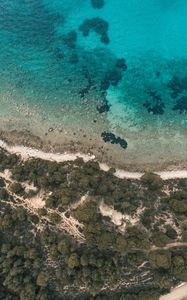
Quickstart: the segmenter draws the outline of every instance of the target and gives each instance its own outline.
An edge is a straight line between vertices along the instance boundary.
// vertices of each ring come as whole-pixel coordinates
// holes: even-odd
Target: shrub
[[[163,187],[163,181],[159,175],[149,172],[147,173],[146,173],[141,177],[141,181],[142,185],[146,186],[149,189],[154,191],[159,190]]]

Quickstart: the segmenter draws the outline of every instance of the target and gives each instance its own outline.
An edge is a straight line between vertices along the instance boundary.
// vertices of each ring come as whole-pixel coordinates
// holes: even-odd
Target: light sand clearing
[[[40,191],[37,195],[29,199],[25,199],[26,202],[27,200],[27,205],[31,207],[32,207],[37,210],[38,209],[43,208],[45,205],[45,201],[43,200],[45,195],[44,191]]]
[[[33,197],[29,199],[30,198],[25,198],[12,192],[10,189],[10,184],[14,182],[15,182],[11,177],[11,172],[5,169],[4,173],[0,172],[0,177],[1,177],[5,178],[6,188],[9,193],[9,194],[13,196],[15,201],[14,202],[10,202],[10,205],[15,208],[19,207],[23,207],[30,213],[38,216],[40,221],[36,228],[41,231],[42,230],[44,230],[45,226],[45,222],[43,224],[42,221],[48,221],[50,225],[51,223],[50,218],[47,216],[55,213],[59,216],[61,220],[60,221],[57,225],[57,229],[64,230],[74,237],[80,242],[85,242],[85,238],[83,234],[81,233],[79,229],[83,227],[84,225],[77,220],[72,217],[73,216],[68,217],[66,216],[66,212],[60,212],[56,209],[53,209],[47,208],[48,215],[46,216],[42,216],[38,214],[38,209],[43,208],[45,205],[44,197],[46,196],[44,190],[39,191],[39,193]],[[82,197],[81,201],[85,201],[87,196],[87,193],[86,195]]]
[[[122,224],[123,219],[123,215],[122,213],[115,210],[111,207],[110,207],[103,202],[102,201],[99,207],[100,211],[103,216],[107,216],[110,217],[112,222],[117,226],[121,226]]]
[[[82,196],[79,200],[71,205],[70,204],[70,208],[74,210],[78,208],[78,207],[84,205],[82,204],[86,204],[85,203],[88,199],[89,192],[86,193],[86,194]]]
[[[30,158],[40,158],[45,160],[56,161],[56,162],[73,161],[77,159],[77,158],[81,158],[86,162],[90,160],[94,160],[96,156],[92,155],[79,153],[62,153],[64,154],[58,153],[47,153],[40,150],[23,146],[20,145],[16,146],[10,146],[6,143],[4,141],[0,140],[0,147],[12,154],[17,154],[21,156],[23,160],[26,160]],[[154,172],[159,175],[160,175],[163,180],[179,178],[187,178],[187,170],[179,170],[177,171],[170,171]],[[143,174],[144,173],[136,172],[131,172],[119,169],[118,168],[114,174],[114,175],[119,178],[140,179]],[[108,171],[110,168],[107,164],[99,163],[101,170]]]
[[[182,300],[186,295],[187,297],[187,283],[184,283],[179,286],[171,290],[172,291],[168,294],[160,297],[160,300]]]
[[[31,184],[27,183],[29,182],[25,182],[21,185],[24,187],[26,193],[29,193],[30,191],[37,192],[37,187],[35,187],[33,183]]]
[[[127,214],[123,214],[120,212],[114,209],[113,207],[109,206],[102,201],[100,204],[99,208],[102,215],[110,217],[111,221],[112,222],[117,226],[121,232],[125,232],[127,225],[133,226],[137,224],[139,222],[140,218],[141,215],[144,210],[142,207],[138,208],[135,214],[131,216]]]

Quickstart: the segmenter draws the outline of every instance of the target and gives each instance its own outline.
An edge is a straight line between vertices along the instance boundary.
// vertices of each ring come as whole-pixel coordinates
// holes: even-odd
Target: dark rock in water
[[[144,103],[143,102],[143,106],[148,109],[151,105],[151,102],[147,101]]]
[[[105,4],[104,0],[91,0],[92,7],[94,8],[101,9],[104,5]]]
[[[121,72],[118,72],[120,71],[114,69],[114,70],[109,72],[107,75],[108,80],[109,80],[111,85],[116,86],[117,86],[117,85],[122,78],[122,76]]]
[[[107,101],[104,103],[104,104],[99,107],[100,106],[97,106],[97,110],[100,114],[106,112],[108,112],[110,109],[111,105],[109,105]]]
[[[54,49],[54,54],[57,60],[61,60],[65,57],[64,56],[60,48],[58,48],[58,47]]]
[[[77,54],[78,53],[72,53],[70,56],[69,61],[71,64],[75,64],[79,62],[79,58]]]
[[[48,132],[53,132],[54,130],[53,126],[52,128],[51,126],[48,130]]]
[[[121,68],[117,67],[116,67],[112,70],[107,72],[104,78],[101,82],[100,90],[105,91],[111,86],[109,85],[117,86],[119,82],[122,78],[122,72]]]
[[[110,84],[110,81],[106,76],[101,83],[100,89],[103,91],[105,91],[109,88]]]
[[[158,71],[154,74],[158,77],[160,77],[161,73],[162,72]]]
[[[110,40],[107,33],[103,34],[102,33],[100,40],[101,42],[105,44],[109,44],[110,42]]]
[[[171,98],[174,99],[176,99],[178,96],[178,92],[173,91],[171,94]]]
[[[72,30],[73,31],[71,31],[68,33],[62,36],[63,41],[66,46],[70,48],[75,48],[76,46],[77,37],[77,33],[76,32]]]
[[[116,63],[116,67],[122,69],[124,72],[127,68],[126,62],[124,58],[120,58],[122,59],[117,59]]]
[[[109,88],[110,84],[114,86],[117,86],[119,82],[122,78],[122,75],[120,71],[115,69],[113,70],[106,73],[108,74],[106,74],[104,79],[101,84],[101,89],[107,90]]]
[[[149,94],[152,98],[155,103],[155,104],[152,105],[152,103],[148,101],[147,101],[142,105],[147,109],[148,113],[155,115],[163,115],[164,113],[165,104],[164,103],[160,95],[159,95],[154,91],[148,91]]]
[[[79,92],[80,97],[83,98],[84,98],[87,93],[88,95],[88,93],[90,90],[93,84],[91,76],[86,66],[83,66],[82,72],[84,77],[85,77],[85,80],[86,78],[88,82],[86,87],[81,89]]]
[[[146,102],[142,105],[146,108],[148,109],[146,110],[150,113],[154,115],[160,115],[164,114],[164,112],[165,104],[163,103],[158,104],[158,103],[152,106],[151,107],[151,103],[150,102]]]
[[[16,81],[15,87],[16,85],[16,88],[23,88],[23,83],[20,79],[17,83]]]
[[[85,21],[80,25],[79,30],[82,31],[84,37],[88,36],[91,30],[95,32],[99,35],[101,36],[101,42],[107,44],[109,43],[108,30],[108,26],[109,28],[108,22],[98,17],[95,18],[83,20]]]
[[[187,76],[186,76],[182,78],[178,78],[177,76],[173,76],[172,80],[169,82],[167,86],[172,90],[172,98],[177,98],[177,96],[179,96],[182,92],[187,90]]]
[[[148,108],[148,112],[153,114],[154,115],[163,115],[164,113],[164,109],[162,108],[165,108],[165,104],[163,103],[159,104],[155,104],[154,106]]]
[[[104,142],[110,142],[112,144],[119,144],[122,148],[126,149],[128,145],[126,140],[123,139],[119,137],[116,137],[113,133],[104,131],[105,132],[102,132],[101,136]]]
[[[180,114],[185,113],[187,113],[187,96],[183,96],[178,100],[177,101],[177,102],[175,106],[174,105],[173,110],[175,110],[179,111]]]

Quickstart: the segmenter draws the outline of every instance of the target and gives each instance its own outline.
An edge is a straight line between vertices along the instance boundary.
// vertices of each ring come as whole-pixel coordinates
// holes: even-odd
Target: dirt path
[[[6,186],[6,189],[10,195],[14,197],[14,203],[10,202],[8,203],[11,205],[15,208],[19,207],[23,207],[25,209],[31,214],[37,215],[39,219],[39,223],[36,227],[38,231],[44,230],[45,226],[45,221],[47,221],[50,226],[66,232],[73,236],[77,241],[81,243],[85,242],[85,238],[83,234],[79,231],[83,228],[83,224],[82,224],[71,216],[67,217],[65,212],[60,212],[56,209],[54,209],[46,208],[47,212],[48,212],[47,216],[43,216],[39,215],[38,210],[39,208],[43,208],[45,205],[45,201],[42,199],[44,199],[46,195],[44,191],[40,190],[34,197],[30,198],[23,197],[12,192],[9,185],[15,182],[11,177],[11,172],[7,170],[3,171],[5,172],[0,172],[0,177],[4,178]],[[56,225],[53,225],[49,217],[50,215],[54,214],[54,213],[59,216],[60,220],[59,221]]]
[[[96,156],[92,155],[79,153],[63,153],[65,154],[57,153],[47,153],[40,150],[23,146],[20,145],[16,146],[10,146],[6,143],[4,141],[0,140],[0,147],[12,154],[17,154],[21,156],[23,160],[26,160],[30,158],[40,158],[46,160],[54,161],[59,162],[69,161],[73,161],[78,158],[82,158],[85,162],[90,160],[94,160]],[[179,170],[177,171],[170,171],[154,172],[159,175],[160,175],[163,180],[179,178],[187,178],[187,170]],[[123,170],[117,169],[114,175],[119,178],[140,179],[143,174],[144,173],[138,172],[131,172]],[[110,167],[105,164],[101,163],[98,164],[100,164],[100,168],[105,171],[108,171]]]

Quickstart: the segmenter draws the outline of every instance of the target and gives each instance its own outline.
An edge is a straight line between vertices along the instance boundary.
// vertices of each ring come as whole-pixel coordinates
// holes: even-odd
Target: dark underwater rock
[[[77,53],[75,52],[71,54],[69,60],[69,61],[71,64],[75,64],[79,62],[79,58]]]
[[[118,72],[120,71],[114,69],[114,70],[111,71],[107,73],[106,78],[110,83],[111,85],[116,86],[117,86],[119,82],[122,78],[122,76],[121,72]]]
[[[92,7],[97,9],[101,9],[104,5],[105,4],[104,0],[91,0]]]
[[[148,91],[149,94],[152,98],[155,103],[156,104],[152,104],[150,101],[146,101],[143,105],[147,110],[149,114],[150,113],[154,115],[163,115],[164,113],[165,104],[164,103],[160,95],[159,95],[154,91]]]
[[[75,48],[76,46],[77,37],[77,33],[73,30],[68,33],[62,36],[63,41],[66,46],[70,48]]]
[[[152,106],[150,102],[146,101],[148,102],[146,102],[142,105],[146,108],[147,108],[148,113],[152,113],[154,115],[163,115],[164,113],[165,104],[163,103],[156,103],[156,104]]]
[[[177,102],[175,106],[174,105],[173,110],[175,110],[179,111],[180,114],[185,113],[187,113],[187,96],[183,96],[178,100],[177,101]]]
[[[127,69],[126,60],[123,58],[119,59],[117,59],[116,63],[116,67],[124,71]]]
[[[111,105],[108,104],[108,101],[104,101],[106,102],[102,105],[101,106],[97,106],[97,110],[100,114],[106,112],[108,112],[110,109]]]
[[[120,58],[122,59],[117,59],[115,63],[113,68],[107,72],[106,73],[102,81],[101,80],[100,90],[104,91],[104,92],[111,86],[109,85],[115,86],[119,85],[118,84],[121,80],[123,76],[123,73],[127,68],[126,62],[124,58]]]
[[[100,88],[102,91],[106,91],[110,86],[110,79],[109,81],[108,77],[104,76],[106,77],[102,80],[100,87]]]
[[[104,91],[106,91],[109,87],[110,85],[117,86],[119,82],[122,78],[122,72],[118,69],[114,69],[106,73],[105,77],[101,83],[100,89]]]
[[[178,95],[182,93],[182,92],[187,90],[187,76],[186,76],[182,78],[176,77],[178,76],[173,76],[172,80],[169,82],[167,86],[172,90],[172,98],[177,98]]]
[[[101,136],[104,142],[110,142],[112,144],[119,144],[122,148],[126,149],[128,145],[128,144],[126,140],[119,137],[116,137],[113,133],[104,131],[105,132],[102,132]]]
[[[54,49],[54,54],[57,60],[61,60],[65,57],[64,56],[60,48],[58,48],[58,47]]]
[[[93,31],[97,33],[101,37],[100,39],[102,43],[108,44],[109,43],[108,30],[108,26],[109,28],[108,22],[98,17],[95,18],[83,20],[85,21],[80,25],[79,30],[82,31],[83,35],[85,37],[89,35],[90,31]]]
[[[82,71],[83,75],[88,82],[86,87],[79,90],[79,94],[81,98],[84,98],[86,94],[88,94],[93,84],[91,76],[86,66],[83,66]]]
[[[110,40],[107,33],[106,33],[102,35],[101,36],[100,41],[104,44],[109,44],[110,42]]]

